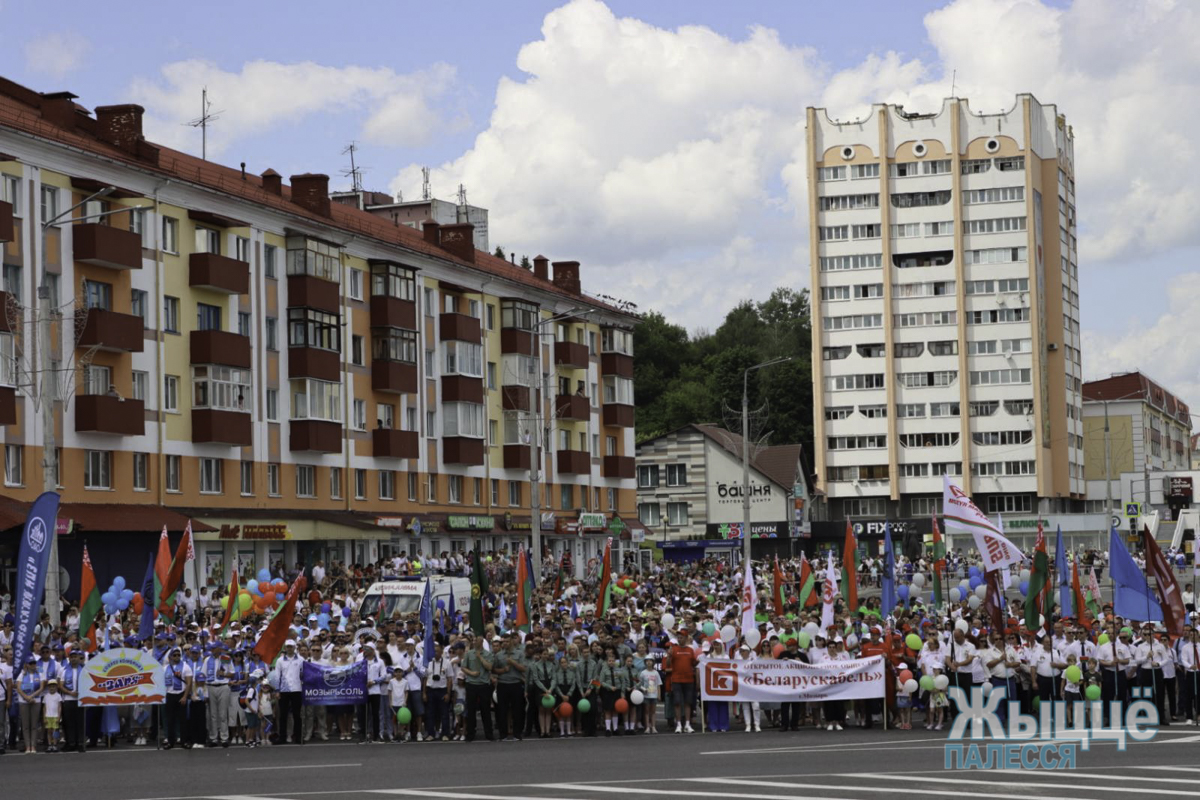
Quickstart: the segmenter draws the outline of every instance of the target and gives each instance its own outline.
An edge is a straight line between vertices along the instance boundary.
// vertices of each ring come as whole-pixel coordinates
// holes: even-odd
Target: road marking
[[[859,784],[823,785],[805,782],[801,783],[722,778],[687,778],[681,780],[709,784],[730,784],[746,786],[760,786],[766,788],[786,788],[797,789],[803,792],[809,789],[857,792],[873,792],[893,794],[897,791],[895,786],[870,787]],[[1029,800],[1029,794],[1010,794],[977,792],[971,791],[968,796],[972,798],[993,798],[997,800]],[[946,791],[930,789],[922,787],[919,792],[924,795],[963,797],[964,791]],[[1040,800],[1086,800],[1077,794],[1071,793],[1070,795],[1045,796]],[[945,779],[950,782],[963,783],[980,783],[995,785],[989,781],[961,781]],[[875,777],[868,775],[851,774],[842,776],[859,780],[865,777]],[[886,774],[878,777],[882,780],[894,780],[895,776]],[[913,780],[928,780],[924,778],[913,778]],[[1196,793],[1180,793],[1193,795]]]
[[[363,763],[339,763],[337,764],[310,764],[267,766],[247,767],[237,768],[237,771],[255,771],[278,770],[310,769],[319,768],[329,768],[360,767]]]
[[[674,790],[604,786],[585,783],[559,783],[555,784],[533,784],[535,788],[556,789],[575,791],[619,793],[634,793],[638,795],[664,795],[697,797],[694,790]],[[793,795],[762,794],[752,793],[707,793],[705,797],[720,798],[739,798],[745,800],[845,800],[841,798],[821,797],[804,792],[803,794]],[[844,788],[842,787],[798,787],[802,788]],[[669,782],[676,779],[650,779]],[[1022,796],[1019,800],[1029,800],[1028,796]]]
[[[523,796],[507,794],[487,794],[421,789],[391,789],[389,790],[361,790],[365,793],[444,798],[459,800],[571,800],[568,798],[558,798],[542,796]]]
[[[929,776],[903,776],[897,777],[884,775],[880,777],[902,781],[949,784],[996,785],[996,780],[975,780],[960,778],[945,778]],[[1136,790],[1126,786],[1089,786],[1088,791],[1111,792],[1135,792],[1168,795],[1196,796],[1195,790],[1189,791],[1143,788],[1139,786]],[[1027,781],[1006,781],[1001,782],[1005,786],[1046,789],[1062,789],[1070,791],[1077,788],[1069,783],[1042,783]],[[995,770],[990,773],[1017,774],[1017,771],[1007,770]],[[860,777],[853,773],[843,776],[848,778]],[[928,789],[922,787],[921,792],[930,793]],[[1070,777],[1074,778],[1073,771]]]

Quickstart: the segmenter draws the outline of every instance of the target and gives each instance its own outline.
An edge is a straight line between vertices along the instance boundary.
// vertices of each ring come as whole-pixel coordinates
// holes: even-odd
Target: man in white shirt
[[[208,746],[214,746],[219,741],[223,748],[229,748],[229,681],[233,673],[232,662],[222,643],[218,642],[213,645],[212,653],[202,661],[201,666],[208,690],[207,715]]]
[[[1166,715],[1165,692],[1165,679],[1163,665],[1171,656],[1166,646],[1154,637],[1154,630],[1152,624],[1145,624],[1142,629],[1142,637],[1134,652],[1134,660],[1138,668],[1138,684],[1144,689],[1151,689],[1153,693],[1153,702],[1158,711],[1160,726],[1169,726],[1170,718]]]
[[[1101,669],[1102,685],[1102,707],[1104,714],[1104,724],[1110,724],[1109,713],[1110,703],[1116,701],[1124,705],[1127,685],[1125,670],[1131,662],[1132,656],[1127,634],[1121,633],[1119,642],[1111,639],[1104,644],[1098,646],[1096,655]],[[1117,634],[1115,624],[1109,636]]]
[[[292,717],[292,744],[303,744],[302,729],[302,671],[304,660],[297,653],[295,640],[290,639],[285,642],[284,653],[277,661],[276,668],[278,674],[280,698],[279,705],[278,744],[286,744],[288,737],[288,719]]]
[[[974,686],[974,663],[978,656],[975,646],[967,640],[964,632],[956,628],[952,635],[952,642],[947,649],[946,664],[952,686],[959,686],[969,697]]]
[[[359,716],[359,724],[362,737],[361,743],[368,744],[374,741],[382,741],[380,720],[382,697],[387,691],[386,685],[390,679],[388,667],[376,654],[375,643],[368,638],[362,645],[362,660],[367,663],[367,702]]]
[[[1185,632],[1185,636],[1178,645],[1179,678],[1182,682],[1181,688],[1182,702],[1182,715],[1188,725],[1195,724],[1200,720],[1200,635],[1194,627],[1188,627]]]
[[[326,571],[323,565],[323,561],[317,560],[312,569],[312,577],[314,586],[318,587],[323,585],[326,577]]]
[[[192,689],[193,671],[182,659],[182,650],[178,647],[173,647],[169,653],[168,662],[163,670],[166,688],[166,701],[164,705],[164,750],[173,748],[179,740],[183,721],[186,717],[187,701]]]
[[[1060,652],[1053,647],[1053,638],[1046,635],[1044,631],[1039,633],[1039,644],[1029,653],[1029,668],[1033,689],[1043,703],[1059,699],[1058,694],[1059,686],[1057,678],[1061,670],[1066,668],[1066,663]]]

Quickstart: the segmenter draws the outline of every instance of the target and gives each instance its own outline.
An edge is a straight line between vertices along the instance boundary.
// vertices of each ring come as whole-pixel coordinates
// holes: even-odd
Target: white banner
[[[149,704],[162,703],[165,699],[164,667],[150,654],[133,648],[116,648],[99,653],[87,662],[80,677],[79,694],[79,704],[83,706]]]
[[[1021,552],[990,520],[959,487],[952,485],[948,476],[944,476],[943,515],[947,532],[956,531],[972,534],[976,547],[984,561],[985,571],[995,570],[1021,561]]]
[[[882,698],[885,694],[886,672],[882,656],[873,656],[869,658],[828,662],[814,665],[797,661],[768,659],[732,660],[702,658],[700,662],[701,696],[706,701],[761,702],[784,702]]]

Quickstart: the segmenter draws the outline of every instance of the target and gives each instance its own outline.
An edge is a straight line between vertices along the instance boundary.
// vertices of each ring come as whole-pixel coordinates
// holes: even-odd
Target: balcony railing
[[[92,307],[87,312],[83,330],[79,336],[78,345],[82,347],[96,347],[103,350],[126,352],[142,352],[144,347],[144,324],[141,317]]]
[[[71,226],[74,260],[104,267],[121,270],[142,269],[142,239],[139,233],[98,223],[85,223]]]
[[[75,410],[75,430],[80,433],[84,432],[131,436],[142,436],[145,431],[145,413],[143,401],[107,395],[78,395],[74,398]]]
[[[249,266],[246,262],[213,253],[193,253],[189,258],[189,285],[193,288],[206,289],[227,294],[247,294],[249,290]]]

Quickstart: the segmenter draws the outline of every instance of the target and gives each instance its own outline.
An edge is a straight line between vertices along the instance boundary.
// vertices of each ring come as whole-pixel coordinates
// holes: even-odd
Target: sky
[[[863,115],[873,102],[903,103],[907,110],[935,111],[953,88],[978,111],[1008,109],[1020,91],[1057,106],[1075,130],[1084,372],[1089,379],[1139,368],[1195,406],[1200,406],[1200,349],[1185,346],[1200,311],[1200,152],[1194,132],[1200,125],[1200,5],[1186,0],[904,0],[709,2],[705,0],[414,3],[345,1],[337,4],[209,1],[203,8],[166,5],[135,15],[75,0],[57,3],[51,16],[36,2],[0,0],[9,45],[0,54],[0,75],[40,91],[71,90],[85,106],[135,102],[145,106],[148,138],[199,155],[201,87],[207,87],[216,119],[208,130],[209,158],[257,172],[327,172],[334,187],[348,187],[346,145],[355,141],[366,188],[418,198],[421,167],[430,167],[434,195],[451,200],[462,183],[471,203],[489,208],[492,244],[513,253],[581,261],[584,290],[626,299],[695,331],[714,328],[736,302],[765,299],[776,286],[804,288],[809,282],[804,144],[805,107],[825,107],[836,119]]]

